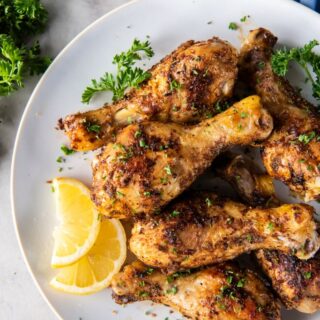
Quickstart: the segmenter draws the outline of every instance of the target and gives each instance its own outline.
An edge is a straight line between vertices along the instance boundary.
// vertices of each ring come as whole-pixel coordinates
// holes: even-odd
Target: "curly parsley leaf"
[[[24,76],[28,74],[33,75],[42,73],[52,61],[49,58],[40,56],[40,48],[38,42],[31,48],[27,48],[23,46],[18,47],[15,43],[12,37],[2,34],[0,36],[0,96],[6,96],[23,86]]]
[[[48,14],[46,10],[39,0],[2,0],[0,3],[0,33],[10,35],[15,41],[18,45],[22,44],[24,40],[28,37],[39,33],[43,31],[47,22],[48,18]]]
[[[320,44],[317,40],[313,40],[308,43],[302,47],[298,48],[293,48],[289,50],[285,48],[277,51],[272,55],[271,64],[273,70],[278,76],[283,76],[287,75],[289,63],[294,61],[295,62],[302,67],[312,84],[313,96],[318,100],[320,100],[320,55],[316,54],[313,49]],[[312,74],[313,71],[314,77]]]
[[[31,48],[24,45],[25,42],[29,41],[29,37],[39,33],[43,30],[47,22],[48,17],[48,13],[39,0],[2,0],[0,3],[0,96],[7,96],[24,85],[24,78],[28,75],[36,75],[44,72],[51,62],[50,58],[41,56],[40,47],[37,41]]]
[[[95,93],[105,91],[111,91],[113,94],[113,101],[116,101],[122,98],[128,88],[137,87],[146,80],[150,78],[150,73],[145,71],[140,68],[134,66],[135,62],[142,59],[142,54],[143,54],[150,59],[154,54],[149,41],[142,42],[135,38],[132,45],[128,51],[115,55],[112,62],[113,64],[117,65],[117,75],[107,72],[98,80],[93,79],[90,86],[87,86],[82,95],[82,103],[89,103]]]

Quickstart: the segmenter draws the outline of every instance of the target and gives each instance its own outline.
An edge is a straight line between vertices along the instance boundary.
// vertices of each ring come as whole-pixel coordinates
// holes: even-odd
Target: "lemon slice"
[[[66,178],[54,178],[53,185],[56,203],[57,216],[60,222],[58,227],[56,227],[53,234],[54,238],[54,248],[51,263],[53,268],[69,265],[77,261],[87,253],[93,245],[98,235],[101,223],[99,213],[90,199],[90,191],[85,185],[76,179]]]
[[[61,268],[57,276],[51,280],[50,284],[55,288],[64,292],[83,295],[93,293],[109,286],[111,280],[114,274],[119,272],[126,258],[126,235],[121,223],[115,219],[111,219],[102,221],[100,231],[97,239],[95,243],[88,253],[77,262],[69,266]]]

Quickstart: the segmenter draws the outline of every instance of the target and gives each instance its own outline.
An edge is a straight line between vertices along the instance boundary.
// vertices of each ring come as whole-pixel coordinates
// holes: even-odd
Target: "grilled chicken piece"
[[[215,37],[206,41],[197,42],[189,41],[183,44],[176,50],[162,60],[150,70],[151,78],[143,84],[140,88],[131,90],[124,99],[112,105],[106,105],[102,108],[95,110],[68,116],[60,122],[60,127],[64,129],[71,142],[71,147],[76,150],[84,151],[98,148],[108,143],[115,132],[131,123],[138,123],[148,120],[182,123],[189,122],[195,123],[207,118],[216,113],[215,104],[231,96],[237,75],[238,55],[236,49],[226,42]],[[92,125],[100,126],[99,132],[88,130]]]
[[[295,309],[304,313],[312,313],[320,310],[320,254],[319,250],[314,258],[307,260],[300,260],[293,256],[287,255],[275,250],[259,250],[256,254],[258,261],[267,275],[271,280],[273,287],[280,297],[286,308],[291,309]]]
[[[159,302],[172,307],[193,320],[280,320],[280,306],[278,302],[260,279],[251,270],[241,270],[235,264],[227,263],[217,265],[201,270],[193,272],[180,272],[168,277],[158,271],[149,268],[139,262],[136,262],[131,265],[125,267],[124,271],[114,276],[111,286],[114,292],[113,296],[116,302],[120,304],[127,304],[135,301],[148,300]]]
[[[151,215],[158,212],[161,208],[187,188],[211,163],[218,154],[227,148],[236,145],[247,144],[267,138],[273,127],[271,116],[261,107],[259,96],[251,96],[239,102],[224,112],[195,126],[187,127],[176,124],[168,124],[153,122],[131,125],[125,128],[118,134],[114,143],[109,143],[102,152],[93,162],[93,177],[92,198],[100,211],[109,217],[124,218],[140,214]]]
[[[294,256],[285,254],[276,250],[257,250],[256,255],[259,263],[271,281],[272,285],[284,304],[289,309],[296,309],[301,312],[306,313],[312,313],[320,309],[320,251],[312,258],[308,260],[300,260]],[[239,155],[233,155],[224,168],[221,167],[222,174],[228,181],[236,175],[240,177],[234,181],[233,186],[244,200],[252,205],[262,205],[264,200],[265,204],[272,205],[280,201],[276,199],[272,183],[261,183],[259,180],[262,176],[257,173],[256,165],[246,157]],[[256,201],[255,193],[251,190],[259,190],[259,194],[265,194],[270,196],[269,200],[265,197],[258,197],[258,201]],[[244,193],[245,186],[249,192]]]
[[[243,201],[254,207],[258,206],[271,207],[277,206],[281,203],[276,197],[272,177],[267,174],[262,172],[254,162],[248,157],[242,154],[237,154],[229,152],[220,157],[214,162],[213,167],[216,173],[223,179],[230,183],[240,196]]]
[[[262,99],[263,104],[270,112],[275,120],[275,130],[269,139],[263,144],[262,155],[264,164],[269,174],[273,177],[282,181],[289,186],[290,189],[308,201],[315,199],[320,199],[320,140],[316,138],[320,135],[320,119],[313,105],[302,98],[291,86],[285,79],[274,74],[272,70],[270,61],[273,47],[278,39],[267,30],[261,28],[256,30],[251,31],[241,50],[241,54],[240,63],[241,73],[248,81],[257,93]],[[300,137],[313,137],[309,143]]]
[[[320,246],[320,239],[313,216],[314,210],[311,206],[303,204],[288,204],[275,208],[263,209],[257,208],[253,209],[243,204],[227,199],[223,199],[212,193],[201,192],[193,195],[187,194],[167,207],[165,211],[151,219],[142,220],[135,222],[129,243],[131,251],[142,261],[148,265],[166,269],[170,272],[183,269],[193,268],[232,259],[248,251],[260,249],[277,249],[287,253],[291,252],[301,259],[308,259],[316,253]]]

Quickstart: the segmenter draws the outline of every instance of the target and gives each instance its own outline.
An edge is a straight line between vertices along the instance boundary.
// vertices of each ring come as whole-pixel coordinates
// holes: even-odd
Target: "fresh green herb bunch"
[[[40,47],[37,41],[31,48],[28,48],[23,46],[17,47],[12,38],[12,37],[2,34],[0,36],[0,96],[6,96],[21,87],[23,87],[23,81],[25,76],[43,73],[51,61],[49,57],[40,57]]]
[[[14,39],[16,44],[20,45],[24,42],[26,38],[37,34],[43,31],[47,22],[48,18],[48,13],[39,0],[0,0],[0,30],[1,34],[6,34],[10,36]]]
[[[52,59],[40,56],[40,47],[38,41],[31,47],[27,47],[25,44],[29,39],[32,36],[43,31],[46,24],[48,15],[46,10],[38,0],[2,0],[0,3],[0,96],[6,96],[24,85],[23,83],[25,76],[39,74],[43,73],[50,63]]]
[[[293,48],[289,50],[285,48],[280,50],[277,50],[272,56],[271,62],[273,71],[278,75],[283,76],[287,75],[289,63],[294,61],[300,65],[306,73],[307,77],[312,83],[313,96],[318,100],[320,100],[320,55],[314,52],[313,49],[320,44],[317,40],[313,40],[300,48]]]
[[[104,76],[99,79],[99,81],[93,79],[90,86],[86,88],[82,95],[82,103],[89,103],[95,93],[105,91],[111,91],[113,94],[113,101],[117,101],[123,97],[127,89],[133,87],[137,87],[144,81],[150,77],[150,73],[145,71],[140,68],[134,66],[135,62],[142,59],[142,53],[149,58],[153,56],[154,54],[149,41],[142,42],[135,38],[132,45],[128,51],[115,55],[112,62],[117,66],[117,74],[115,75],[106,71]]]

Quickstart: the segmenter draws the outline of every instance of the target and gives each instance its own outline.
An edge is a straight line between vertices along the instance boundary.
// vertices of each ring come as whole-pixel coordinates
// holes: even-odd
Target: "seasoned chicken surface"
[[[286,80],[274,74],[272,70],[270,62],[273,46],[275,45],[277,38],[267,30],[260,28],[250,33],[241,50],[241,63],[240,61],[241,74],[249,81],[256,92],[262,99],[263,104],[270,112],[275,120],[275,130],[269,139],[263,144],[262,155],[264,164],[269,174],[273,177],[282,181],[288,185],[292,191],[303,197],[307,201],[315,199],[320,199],[320,141],[318,138],[320,134],[320,118],[314,107],[297,93]]]
[[[277,293],[287,309],[296,309],[301,312],[308,313],[312,313],[320,309],[320,250],[313,258],[306,260],[301,260],[292,255],[285,254],[276,250],[258,250],[256,254],[259,263],[271,281],[273,288]],[[257,173],[256,165],[246,157],[242,155],[234,155],[229,157],[230,161],[226,162],[226,166],[219,168],[225,173],[221,174],[229,180],[235,175],[239,176],[233,185],[243,199],[247,202],[253,205],[263,205],[262,200],[265,200],[265,205],[275,205],[275,203],[280,201],[276,199],[272,183],[270,184],[262,183],[258,180],[262,177]],[[258,197],[258,201],[256,201],[255,193],[250,190],[259,190],[259,194],[269,194],[271,198],[263,197]],[[248,185],[246,178],[250,182],[247,193],[243,193],[244,188]]]
[[[123,218],[141,215],[151,215],[159,212],[160,208],[176,197],[190,185],[205,169],[209,167],[212,161],[219,153],[228,148],[235,145],[247,144],[267,138],[273,127],[271,116],[261,107],[259,96],[251,96],[239,102],[224,112],[195,126],[187,127],[176,124],[167,124],[156,122],[150,122],[131,125],[125,128],[118,134],[114,143],[109,143],[101,153],[93,162],[93,175],[92,198],[100,211],[109,217]]]
[[[254,162],[248,157],[242,154],[226,153],[217,159],[213,166],[217,174],[222,178],[229,182],[245,202],[254,207],[268,204],[268,207],[278,205],[279,203],[275,196],[275,191],[272,177],[262,172]]]
[[[148,120],[182,123],[189,122],[194,123],[212,116],[217,112],[214,104],[231,96],[233,88],[237,75],[237,67],[238,57],[236,49],[226,42],[215,37],[206,41],[189,41],[183,44],[176,50],[162,60],[150,70],[151,76],[141,87],[130,91],[124,99],[112,105],[106,105],[102,108],[96,110],[70,115],[60,122],[60,127],[64,129],[70,140],[72,149],[84,151],[96,149],[106,144],[117,131],[131,123],[138,123]],[[100,130],[90,131],[92,125],[100,126]]]
[[[241,270],[236,265],[229,263],[219,264],[202,270],[191,272],[180,272],[168,277],[158,271],[151,269],[139,262],[136,262],[131,265],[125,267],[124,271],[114,276],[111,286],[114,292],[113,296],[116,302],[120,304],[127,304],[135,301],[150,300],[168,305],[177,310],[187,317],[194,320],[276,320],[280,319],[280,306],[278,302],[260,279],[251,270]]]
[[[287,255],[275,250],[259,250],[256,255],[261,266],[272,282],[272,286],[279,295],[286,308],[291,309],[295,309],[304,313],[312,313],[320,310],[320,252],[318,252],[314,258],[307,260],[300,260],[293,256]]]
[[[320,246],[320,241],[316,223],[313,218],[314,210],[311,206],[300,204],[283,205],[276,208],[261,209],[257,208],[253,209],[243,204],[227,199],[223,199],[212,193],[201,192],[185,195],[169,206],[160,214],[150,219],[135,222],[129,243],[131,251],[136,255],[138,259],[151,266],[162,268],[172,271],[197,267],[232,259],[245,252],[262,248],[283,250],[281,251],[294,254],[301,259],[308,259],[316,253]]]

